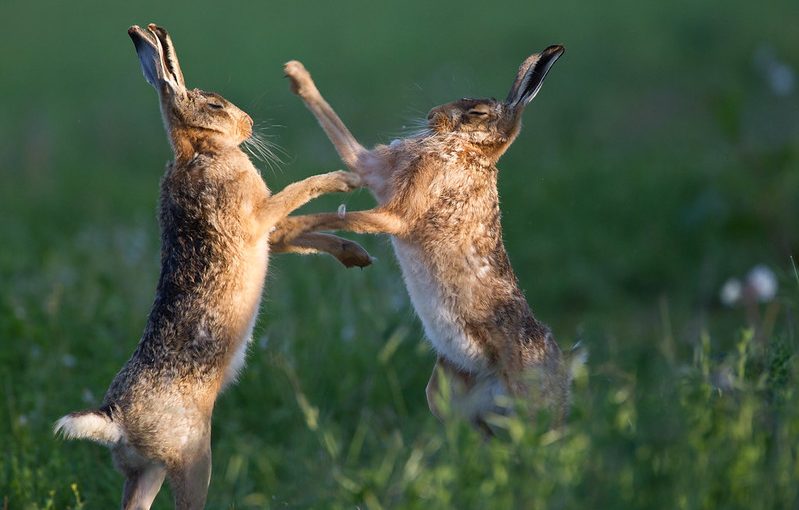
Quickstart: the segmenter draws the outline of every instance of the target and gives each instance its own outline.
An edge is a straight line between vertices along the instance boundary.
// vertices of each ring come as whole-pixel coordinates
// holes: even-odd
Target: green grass
[[[28,2],[9,0],[0,5],[0,94],[0,393],[0,509],[105,508],[117,506],[122,484],[106,450],[92,443],[54,441],[50,424],[66,412],[98,404],[111,378],[134,349],[151,303],[158,270],[158,237],[155,213],[159,177],[169,156],[154,94],[142,78],[126,27],[157,20],[173,34],[189,85],[220,92],[264,124],[288,154],[281,170],[263,172],[273,190],[303,177],[342,166],[329,143],[282,78],[280,64],[294,57],[303,60],[327,97],[362,142],[389,142],[434,105],[464,96],[504,96],[519,62],[531,52],[557,42],[568,47],[525,117],[524,131],[499,164],[506,246],[535,314],[551,325],[563,348],[580,339],[591,355],[575,383],[570,425],[560,434],[510,420],[501,440],[485,443],[463,424],[440,425],[428,412],[423,392],[434,359],[414,315],[386,239],[359,238],[380,260],[365,271],[345,271],[329,258],[281,256],[272,259],[263,309],[246,369],[237,384],[220,397],[215,414],[209,508],[795,508],[799,506],[799,365],[796,330],[799,284],[791,259],[799,254],[799,94],[776,95],[760,63],[769,52],[796,71],[795,6],[788,0],[775,1],[768,8],[751,2],[608,2],[602,4],[509,2],[489,9],[484,2],[404,2],[393,5],[364,2],[286,2],[249,6],[189,5]],[[755,264],[769,264],[780,278],[776,300],[747,310],[720,306],[717,292],[727,277],[744,275]],[[368,192],[322,198],[304,210],[333,210],[344,200],[350,211],[372,205]],[[168,490],[163,490],[154,507],[171,508]]]

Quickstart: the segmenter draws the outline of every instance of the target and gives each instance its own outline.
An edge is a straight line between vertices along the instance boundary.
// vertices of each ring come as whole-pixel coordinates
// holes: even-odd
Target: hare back
[[[240,365],[243,360],[242,351],[251,333],[259,307],[268,264],[268,232],[263,232],[256,214],[257,206],[269,197],[269,192],[256,170],[243,153],[237,151],[225,158],[203,158],[186,168],[171,168],[162,184],[160,219],[162,230],[162,271],[155,302],[147,330],[155,344],[162,343],[180,357],[181,352],[197,359],[207,355],[206,363],[226,365],[232,363]]]
[[[171,165],[162,183],[160,218],[162,234],[161,272],[154,302],[141,340],[132,358],[114,380],[106,396],[107,401],[128,407],[155,397],[157,406],[161,394],[174,395],[174,388],[188,381],[183,387],[186,398],[205,392],[210,402],[202,404],[209,407],[224,382],[232,380],[243,362],[243,355],[259,309],[268,262],[268,233],[259,233],[252,217],[255,203],[268,197],[268,190],[246,157],[235,164],[214,159],[204,162],[202,156],[195,165],[183,166]],[[148,391],[154,395],[142,395]]]
[[[187,371],[201,374],[224,369],[236,360],[244,359],[237,352],[250,336],[259,310],[264,282],[268,267],[268,240],[266,236],[253,242],[244,242],[240,239],[224,239],[222,235],[215,239],[209,236],[199,239],[174,238],[174,243],[165,243],[162,256],[162,270],[155,301],[142,340],[142,356],[149,354],[146,361],[155,365],[173,364]]]

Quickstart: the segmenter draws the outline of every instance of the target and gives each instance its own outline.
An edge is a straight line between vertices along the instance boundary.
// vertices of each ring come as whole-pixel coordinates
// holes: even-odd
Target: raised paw
[[[363,186],[363,182],[360,176],[352,172],[340,170],[331,173],[337,180],[340,185],[339,191],[345,192],[357,189]]]
[[[290,90],[294,93],[302,97],[307,97],[315,92],[316,88],[312,80],[310,75],[301,62],[294,60],[287,62],[284,66],[285,75],[290,79]]]
[[[337,255],[337,259],[347,268],[358,267],[362,268],[371,265],[374,260],[364,248],[357,243],[347,240],[342,240],[340,253]]]

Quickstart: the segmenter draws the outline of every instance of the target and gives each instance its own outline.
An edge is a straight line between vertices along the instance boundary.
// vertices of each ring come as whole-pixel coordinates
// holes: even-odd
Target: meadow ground
[[[189,85],[220,92],[250,113],[285,151],[283,165],[262,172],[273,190],[310,174],[340,168],[339,160],[310,115],[288,91],[279,66],[293,57],[303,60],[328,98],[363,143],[385,142],[404,133],[434,105],[465,96],[504,96],[521,59],[553,42],[568,47],[526,115],[524,131],[499,166],[506,245],[534,313],[551,325],[564,349],[579,339],[591,351],[587,366],[577,374],[570,425],[560,433],[508,419],[501,440],[485,443],[464,425],[441,426],[428,412],[423,390],[434,360],[414,315],[386,238],[359,238],[380,260],[367,270],[344,270],[325,257],[277,256],[272,261],[263,310],[247,365],[237,385],[221,396],[215,414],[209,508],[799,508],[799,406],[796,316],[799,306],[799,276],[789,257],[799,255],[799,51],[796,45],[796,2],[721,2],[501,3],[486,11],[485,2],[405,2],[390,6],[366,2],[286,2],[234,7],[196,2],[181,6],[148,1],[113,6],[107,2],[51,3],[10,0],[0,5],[0,98],[0,509],[113,508],[123,483],[104,448],[88,443],[53,440],[51,423],[65,412],[96,405],[114,374],[134,349],[151,303],[158,270],[158,234],[155,216],[158,182],[169,153],[152,90],[143,80],[125,28],[155,20],[172,31]],[[723,282],[760,264],[773,268],[780,286],[774,300],[749,307],[720,305],[718,294]],[[365,191],[320,199],[304,211],[367,208],[373,201]],[[163,490],[154,508],[170,508],[169,492]]]

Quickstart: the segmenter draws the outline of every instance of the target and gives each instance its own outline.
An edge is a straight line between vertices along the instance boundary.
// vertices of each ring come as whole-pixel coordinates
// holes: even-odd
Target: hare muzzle
[[[242,112],[243,115],[239,123],[239,128],[243,139],[246,139],[253,135],[253,130],[254,122],[248,114]]]
[[[427,115],[428,125],[433,131],[440,132],[447,132],[452,130],[454,126],[454,122],[450,114],[443,105],[432,109]]]

